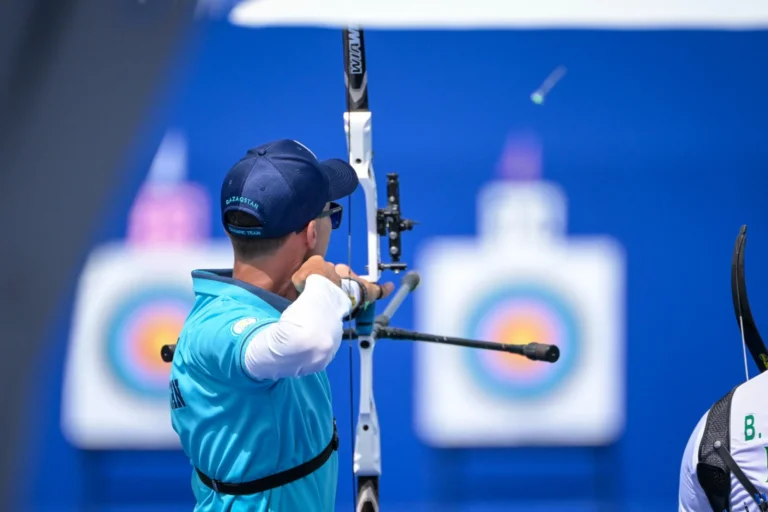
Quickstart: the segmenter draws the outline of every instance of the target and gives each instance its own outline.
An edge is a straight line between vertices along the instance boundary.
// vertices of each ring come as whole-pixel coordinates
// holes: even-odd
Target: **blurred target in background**
[[[571,374],[579,351],[580,335],[578,316],[567,300],[557,291],[536,283],[516,283],[490,290],[485,297],[479,299],[467,318],[465,335],[471,338],[497,341],[501,343],[520,344],[535,342],[557,345],[562,353],[557,364],[542,364],[517,355],[492,351],[465,350],[464,360],[473,378],[486,392],[507,398],[522,398],[535,399],[550,392],[559,385]]]
[[[162,346],[176,341],[193,303],[189,290],[168,286],[140,290],[135,293],[125,295],[116,303],[107,325],[106,358],[114,376],[127,391],[148,398],[167,399],[168,379],[171,366],[163,362],[159,356]]]
[[[190,275],[194,268],[224,268],[231,259],[231,247],[228,242],[208,242],[203,244],[152,246],[114,243],[93,248],[84,267],[79,284],[65,369],[62,403],[62,429],[71,443],[86,449],[170,448],[178,446],[178,437],[171,427],[168,388],[171,365],[162,361],[160,353],[163,345],[176,342],[195,301]]]
[[[427,332],[520,345],[536,342],[558,346],[561,356],[555,364],[533,361],[517,354],[420,344],[416,346],[415,428],[423,441],[434,447],[575,445],[586,446],[607,444],[618,437],[624,424],[624,370],[623,361],[624,254],[619,244],[606,235],[568,237],[566,195],[556,183],[539,180],[507,178],[486,184],[477,196],[478,224],[477,237],[439,237],[422,248],[419,261],[423,284],[416,299],[418,328]],[[508,153],[504,159],[519,162],[516,154]]]

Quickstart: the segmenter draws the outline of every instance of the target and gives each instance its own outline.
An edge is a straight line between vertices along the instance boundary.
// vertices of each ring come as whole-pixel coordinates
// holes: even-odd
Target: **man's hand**
[[[341,286],[341,279],[335,270],[333,264],[324,260],[324,258],[318,255],[309,258],[292,276],[292,283],[300,294],[304,289],[307,278],[311,275],[315,274],[325,277],[338,286]]]
[[[366,289],[367,294],[366,294],[370,302],[388,297],[394,290],[394,284],[390,282],[379,285],[379,284],[370,282],[361,278],[356,274],[345,264],[337,264],[335,267],[336,274],[342,278],[349,278],[353,279]]]

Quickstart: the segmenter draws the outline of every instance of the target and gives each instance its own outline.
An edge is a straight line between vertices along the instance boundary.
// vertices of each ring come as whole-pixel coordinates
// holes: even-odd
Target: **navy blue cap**
[[[221,203],[222,221],[226,230],[233,236],[267,238],[278,238],[299,230],[320,214],[328,202],[335,201],[351,194],[358,186],[358,179],[354,170],[347,162],[337,159],[321,161],[304,145],[296,141],[287,139],[275,141],[250,149],[245,156],[230,169],[223,182],[221,192]],[[227,224],[225,220],[226,212],[240,211],[256,217],[261,225],[259,228],[244,228]]]

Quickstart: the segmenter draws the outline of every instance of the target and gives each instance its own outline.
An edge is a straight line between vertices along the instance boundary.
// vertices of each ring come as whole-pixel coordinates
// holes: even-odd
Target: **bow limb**
[[[753,317],[749,303],[746,286],[744,257],[747,233],[747,226],[743,224],[736,241],[732,261],[731,286],[734,311],[741,333],[743,345],[748,350],[761,373],[768,369],[768,350],[759,332]],[[749,376],[745,352],[745,370],[749,380]]]
[[[358,27],[349,27],[343,31],[345,74],[347,93],[347,111],[344,115],[344,123],[347,139],[350,163],[355,170],[364,193],[367,236],[367,275],[362,277],[373,282],[379,281],[380,273],[380,244],[377,223],[378,207],[376,183],[373,164],[371,112],[368,107],[367,73],[363,30]],[[373,328],[375,309],[375,302],[361,312],[355,320],[360,358],[360,387],[359,408],[354,447],[353,470],[356,481],[355,511],[360,512],[379,512],[378,492],[381,469],[380,433],[373,392],[373,352],[376,342],[376,334]],[[352,358],[350,356],[350,376]]]

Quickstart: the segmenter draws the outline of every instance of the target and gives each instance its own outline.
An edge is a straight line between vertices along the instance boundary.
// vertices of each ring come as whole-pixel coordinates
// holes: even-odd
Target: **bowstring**
[[[747,357],[747,349],[744,331],[744,326],[743,317],[740,311],[739,318],[739,322],[741,334],[742,342],[743,354],[744,362],[744,366],[746,378],[747,382],[750,379],[749,374],[748,362]]]
[[[351,475],[352,483],[351,489],[353,510],[357,510],[357,505],[356,500],[357,496],[356,487],[356,482],[354,470],[354,453],[355,451],[354,442],[356,435],[354,425],[354,405],[353,352],[354,338],[348,339],[349,366],[350,425],[350,451],[352,467]],[[352,246],[352,193],[347,198],[348,202],[347,209],[348,239],[348,265],[351,270]],[[347,97],[347,117],[345,130],[347,140],[348,154],[351,154],[351,124],[349,102],[349,98]],[[350,330],[352,326],[351,309],[348,317],[347,324]],[[347,84],[347,96],[348,90],[349,84]]]

